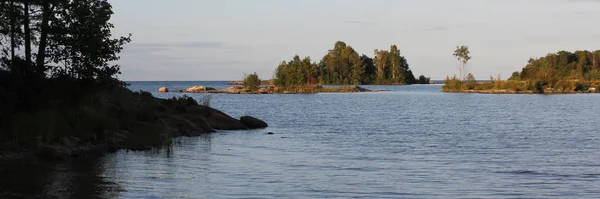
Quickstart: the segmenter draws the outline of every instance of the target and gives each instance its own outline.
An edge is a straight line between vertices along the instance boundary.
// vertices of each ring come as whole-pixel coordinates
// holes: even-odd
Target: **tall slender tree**
[[[472,58],[470,55],[469,47],[464,45],[462,46],[457,46],[456,50],[454,52],[453,56],[456,57],[459,62],[460,66],[459,67],[460,75],[460,79],[464,81],[466,78],[467,69],[468,65],[467,65],[469,60]]]

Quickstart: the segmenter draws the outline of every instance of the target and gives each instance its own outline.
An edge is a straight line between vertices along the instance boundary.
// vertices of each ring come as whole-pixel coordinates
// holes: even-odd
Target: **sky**
[[[491,76],[507,79],[513,72],[523,68],[530,57],[539,57],[562,50],[600,50],[600,0],[250,0],[109,0],[115,13],[112,19],[114,36],[132,34],[132,42],[126,45],[119,62],[122,72],[120,78],[127,81],[166,80],[238,80],[248,73],[257,72],[262,79],[272,79],[276,67],[283,61],[292,59],[294,55],[308,56],[317,63],[337,41],[343,41],[360,53],[373,57],[374,49],[387,49],[394,44],[398,46],[416,76],[423,74],[435,80],[458,74],[458,61],[451,55],[458,45],[468,45],[473,58],[469,64],[469,71],[478,79],[487,79]]]

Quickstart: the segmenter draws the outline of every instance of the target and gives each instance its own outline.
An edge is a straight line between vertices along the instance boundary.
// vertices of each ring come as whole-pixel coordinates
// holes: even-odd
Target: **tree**
[[[405,84],[412,84],[418,82],[413,74],[405,57],[401,56],[400,51],[396,45],[392,45],[389,50],[375,50],[375,59],[371,58],[363,54],[361,56],[350,46],[343,42],[339,41],[334,46],[334,48],[329,50],[323,57],[318,64],[311,63],[309,58],[301,60],[299,56],[295,56],[293,60],[288,62],[282,62],[278,67],[275,73],[275,78],[278,85],[286,86],[299,86],[303,84],[312,84],[317,80],[323,84]]]
[[[376,78],[376,70],[377,72],[374,62],[374,60],[368,56],[363,54],[360,58],[363,64],[364,72],[361,82],[363,84],[372,84]]]
[[[556,53],[550,53],[543,57],[537,58],[531,58],[526,66],[519,72],[515,72],[510,79],[515,80],[528,80],[539,81],[543,83],[542,85],[552,85],[560,80],[596,80],[600,79],[600,74],[598,71],[600,64],[598,57],[600,57],[600,51],[590,52],[592,51],[583,50],[585,51],[577,51],[573,53],[566,51],[560,51]]]
[[[130,36],[124,37],[117,37],[111,33],[113,25],[109,22],[113,13],[112,7],[107,0],[12,0],[14,1],[0,1],[0,47],[2,51],[0,59],[2,70],[0,74],[6,76],[0,83],[0,89],[17,97],[9,100],[18,101],[10,106],[33,110],[59,104],[67,104],[80,103],[83,99],[99,91],[125,85],[117,76],[120,72],[120,66],[114,63],[119,59],[118,55],[122,50],[124,45],[130,42]],[[4,100],[4,96],[0,96],[0,101]]]
[[[477,83],[477,82],[473,74],[472,73],[468,73],[467,78],[467,84],[466,82],[468,89],[474,89],[476,87]]]
[[[376,48],[375,53],[375,64],[377,68],[377,82],[381,84],[382,83],[385,81],[386,71],[386,70],[388,63],[388,56],[389,52],[384,50],[377,50]]]
[[[306,57],[302,59],[297,55],[293,59],[288,62],[284,61],[277,67],[275,75],[275,84],[279,86],[288,87],[299,86],[303,86],[308,85],[314,83],[319,75],[317,71],[316,64],[312,63],[310,58]]]
[[[421,84],[429,84],[430,82],[430,78],[423,76],[425,75],[420,75],[418,79],[418,82],[416,83]]]
[[[244,75],[244,79],[243,82],[244,88],[251,90],[255,90],[259,88],[261,83],[261,81],[259,78],[259,77],[256,72],[253,73],[248,75]]]
[[[1,3],[3,10],[10,11],[0,13],[0,19],[10,18],[10,34],[2,33],[2,37],[11,37],[11,51],[25,45],[24,59],[26,64],[19,66],[21,75],[34,75],[40,78],[48,76],[67,76],[76,79],[109,82],[114,82],[120,70],[119,66],[112,63],[119,59],[118,53],[122,50],[122,46],[130,41],[130,37],[124,37],[114,38],[110,31],[114,27],[109,21],[113,13],[111,5],[105,0],[16,0],[9,3]],[[17,57],[11,53],[11,57],[5,62],[13,62]],[[37,53],[32,54],[32,49],[37,49]],[[24,74],[31,70],[36,73]],[[22,34],[18,27],[23,26]],[[37,56],[32,59],[33,55]]]
[[[467,66],[468,62],[471,58],[470,53],[468,46],[463,46],[465,45],[461,46],[457,46],[456,50],[454,52],[453,56],[457,58],[457,59],[460,63],[459,69],[460,71],[460,79],[464,81],[466,77],[465,77],[467,70]]]

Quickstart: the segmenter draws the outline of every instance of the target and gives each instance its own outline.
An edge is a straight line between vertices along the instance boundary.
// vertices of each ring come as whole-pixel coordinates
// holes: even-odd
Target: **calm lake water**
[[[172,152],[159,151],[147,152],[118,152],[93,161],[61,163],[44,168],[30,180],[39,181],[39,187],[30,187],[30,192],[49,195],[109,198],[598,198],[600,192],[600,94],[545,95],[496,95],[440,93],[441,85],[414,85],[410,86],[364,86],[368,88],[391,90],[377,93],[329,93],[298,95],[238,95],[212,94],[211,106],[235,117],[250,115],[267,121],[271,127],[262,130],[244,131],[223,131],[199,137],[178,138]],[[154,92],[161,86],[177,89],[199,84],[219,88],[227,87],[226,82],[131,82],[130,89],[151,91],[155,96],[165,98],[181,94]],[[201,100],[206,94],[187,94]]]

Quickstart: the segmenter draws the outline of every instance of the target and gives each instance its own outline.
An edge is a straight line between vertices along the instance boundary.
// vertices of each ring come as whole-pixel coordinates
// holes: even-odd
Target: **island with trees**
[[[360,55],[350,46],[343,42],[338,41],[330,51],[317,63],[313,63],[310,57],[302,58],[296,54],[290,61],[283,61],[277,68],[275,74],[275,85],[285,90],[295,91],[304,89],[319,88],[314,85],[332,84],[337,85],[383,84],[414,84],[418,83],[429,84],[429,78],[422,76],[417,80],[410,69],[407,61],[401,54],[396,45],[392,45],[389,50],[374,50],[375,58],[368,57],[367,55]]]
[[[171,145],[173,136],[191,136],[212,132],[216,129],[245,129],[266,127],[266,123],[251,117],[233,118],[222,112],[209,107],[209,100],[200,103],[189,97],[183,97],[168,99],[157,99],[147,92],[133,92],[126,88],[126,83],[117,78],[121,66],[114,64],[125,45],[131,41],[131,36],[117,37],[111,34],[113,25],[109,22],[113,13],[112,6],[105,0],[16,0],[0,2],[0,166],[9,160],[20,159],[65,159],[98,155],[120,149],[143,150]]]
[[[530,58],[527,65],[520,71],[514,72],[511,77],[506,80],[502,80],[499,75],[498,78],[490,77],[490,81],[480,82],[475,79],[473,74],[469,73],[465,76],[465,66],[471,58],[467,46],[457,47],[457,49],[453,55],[457,58],[461,65],[460,69],[461,77],[446,77],[442,91],[447,92],[483,93],[490,94],[527,94],[542,93],[546,94],[559,93],[593,93],[600,92],[600,50],[593,51],[582,50],[573,52],[563,51],[548,54],[544,57],[536,58]]]
[[[302,58],[296,54],[291,60],[281,62],[276,69],[273,80],[260,80],[256,73],[245,75],[243,81],[233,81],[228,84],[239,85],[219,90],[198,85],[174,92],[201,93],[253,94],[265,94],[282,93],[287,94],[333,92],[377,92],[381,90],[371,90],[363,88],[357,85],[368,85],[372,84],[387,85],[430,84],[430,78],[421,75],[416,79],[410,68],[406,58],[401,55],[400,51],[396,45],[392,45],[389,50],[374,50],[375,58],[364,55],[360,55],[353,48],[342,41],[338,41],[318,63],[312,61],[310,57]],[[167,91],[167,88],[159,88],[159,91]]]

